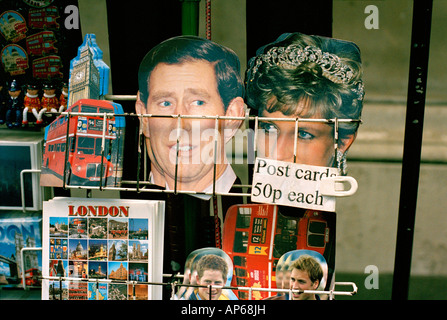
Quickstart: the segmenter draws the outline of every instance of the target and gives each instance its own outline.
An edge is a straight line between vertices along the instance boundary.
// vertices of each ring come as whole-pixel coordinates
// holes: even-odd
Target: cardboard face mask
[[[183,284],[187,285],[220,286],[230,286],[233,275],[233,264],[229,255],[219,248],[208,247],[195,250],[189,254],[186,260],[185,267]],[[203,288],[182,286],[176,294],[175,299],[186,300],[238,300],[232,290],[217,288]]]
[[[363,94],[362,70],[359,49],[354,43],[330,38],[293,33],[281,35],[278,40],[262,47],[257,51],[257,55],[249,61],[246,83],[246,96],[248,107],[258,110],[259,120],[257,146],[259,156],[276,160],[318,166],[334,166],[340,169],[341,174],[345,173],[343,159],[355,138],[362,108]]]
[[[241,120],[219,119],[215,117],[242,117],[244,113],[244,102],[242,96],[242,83],[239,77],[239,65],[237,57],[230,50],[205,39],[185,37],[177,37],[163,42],[149,53],[142,61],[139,73],[140,89],[136,105],[137,114],[148,114],[152,116],[141,118],[141,130],[144,135],[151,164],[150,182],[170,190],[189,191],[203,193],[224,193],[229,191],[235,181],[236,177],[225,155],[225,146],[242,122]],[[223,84],[216,65],[219,58],[225,59],[229,56],[238,63],[229,65],[232,69],[232,80],[237,86]],[[208,52],[202,55],[201,50]],[[225,63],[229,64],[228,58]]]

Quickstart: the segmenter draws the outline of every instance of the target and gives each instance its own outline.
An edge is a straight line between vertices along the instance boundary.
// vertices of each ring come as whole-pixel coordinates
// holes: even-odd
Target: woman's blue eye
[[[261,122],[259,125],[260,129],[261,129],[267,132],[265,133],[271,134],[275,133],[279,131],[277,127],[274,125],[270,123],[265,122]]]
[[[306,140],[310,140],[314,138],[314,135],[311,134],[303,130],[298,130],[298,138],[301,139]]]

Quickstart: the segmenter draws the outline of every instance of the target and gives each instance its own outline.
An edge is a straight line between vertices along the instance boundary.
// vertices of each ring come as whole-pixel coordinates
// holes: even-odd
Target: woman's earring
[[[339,150],[337,150],[337,166],[339,170],[339,174],[344,177],[347,173],[347,167],[346,154]]]

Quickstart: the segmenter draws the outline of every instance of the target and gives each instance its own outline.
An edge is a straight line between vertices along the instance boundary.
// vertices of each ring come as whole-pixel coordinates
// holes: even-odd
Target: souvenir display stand
[[[8,92],[25,91],[27,109],[19,110],[10,102],[4,119],[8,128],[20,127],[42,129],[43,138],[0,139],[0,158],[5,164],[0,170],[8,182],[0,196],[0,210],[13,210],[24,214],[2,213],[0,221],[1,235],[5,241],[0,252],[0,285],[24,288],[41,288],[41,300],[191,300],[212,298],[216,289],[223,300],[290,300],[304,295],[331,300],[339,295],[352,296],[358,292],[355,282],[336,282],[336,198],[352,196],[358,188],[357,181],[343,172],[341,127],[361,124],[361,118],[279,118],[263,116],[245,105],[243,114],[162,114],[143,112],[138,107],[140,96],[108,94],[110,68],[104,62],[94,34],[86,34],[73,50],[58,48],[56,39],[67,37],[56,25],[57,5],[40,8],[27,8],[28,20],[23,10],[10,10],[2,14],[15,22],[15,33],[1,29],[8,44],[1,52],[8,60]],[[213,183],[200,189],[190,189],[182,184],[181,176],[185,171],[185,156],[194,146],[183,144],[184,124],[207,123],[212,158],[211,173]],[[297,140],[303,134],[300,128],[321,123],[330,129],[333,166],[300,164],[297,160],[302,151]],[[265,125],[276,121],[291,124],[294,142],[287,146],[293,160],[282,161],[270,158],[265,148],[273,133]],[[165,167],[158,161],[157,144],[152,144],[153,134],[147,127],[166,124],[172,124],[170,154],[172,167]],[[294,281],[293,270],[305,259],[321,272],[314,288],[298,289],[290,284]],[[249,63],[248,81],[266,64],[276,65],[278,55],[284,63],[283,51],[270,49]],[[312,53],[296,53],[302,60],[310,59],[339,83],[347,84],[350,70],[334,71]],[[232,163],[220,170],[218,146],[232,146],[231,155],[244,157],[243,166]],[[196,34],[197,1],[185,1],[184,14],[194,19],[182,26],[185,34]],[[221,282],[203,282],[207,263],[222,266]],[[224,124],[237,122],[240,135],[221,140],[220,131]],[[121,198],[91,198],[91,192],[111,191],[119,193]],[[360,80],[352,90],[355,104],[363,99],[363,84]],[[221,171],[235,179],[227,189],[220,189]],[[136,123],[135,151],[124,143]],[[206,1],[207,40],[210,40],[211,1]],[[120,105],[124,101],[136,102],[138,112],[128,112]],[[127,174],[123,173],[128,151],[136,159]],[[41,99],[32,100],[39,85],[48,90]],[[70,197],[70,191],[86,190],[87,198]],[[60,61],[66,58],[65,50],[74,52],[63,70]],[[39,26],[35,15],[44,15],[48,25]],[[45,59],[47,65],[54,63],[58,68],[39,69]],[[229,170],[242,168],[244,179]],[[173,185],[167,177],[171,168]],[[32,65],[32,74],[24,65]],[[224,150],[223,163],[228,164]],[[19,177],[20,183],[10,182]],[[165,110],[170,106],[163,100]],[[40,41],[46,45],[32,45]],[[30,34],[28,27],[36,31]]]
[[[214,162],[212,183],[209,189],[187,189],[177,183],[181,162],[178,151],[175,157],[174,186],[166,189],[150,180],[157,178],[149,175],[152,160],[146,156],[149,148],[145,141],[143,124],[147,121],[164,121],[164,114],[125,113],[119,101],[134,101],[138,97],[131,95],[108,95],[109,67],[104,63],[102,50],[97,46],[95,34],[87,34],[67,62],[66,47],[57,47],[58,41],[67,36],[56,21],[60,8],[41,4],[43,7],[5,12],[17,22],[17,35],[5,37],[11,44],[2,51],[12,57],[12,45],[20,56],[19,46],[26,37],[27,50],[23,50],[23,58],[14,60],[5,71],[22,81],[8,82],[8,92],[18,92],[25,107],[23,112],[8,113],[7,127],[44,128],[44,137],[35,147],[32,165],[25,166],[19,175],[32,174],[33,190],[19,193],[22,203],[14,209],[42,211],[42,219],[37,221],[40,237],[29,235],[26,246],[15,247],[17,269],[11,268],[7,279],[24,288],[41,287],[41,299],[48,300],[133,300],[187,299],[200,298],[201,288],[209,287],[199,281],[201,274],[196,265],[205,264],[205,256],[223,256],[228,271],[224,282],[211,285],[222,289],[226,300],[259,300],[277,297],[290,297],[297,292],[280,281],[286,267],[301,256],[312,256],[319,261],[324,274],[317,289],[303,291],[325,299],[332,299],[337,295],[354,295],[357,290],[355,283],[335,283],[335,198],[355,193],[355,179],[351,178],[351,191],[340,190],[342,182],[331,178],[338,175],[337,169],[318,167],[293,167],[293,163],[278,163],[258,156],[257,141],[263,131],[259,125],[264,119],[251,113],[248,108],[238,115],[174,115],[177,149],[184,120],[211,122]],[[250,177],[245,184],[238,179],[227,189],[220,189],[217,177],[217,150],[220,124],[232,121],[245,127],[254,150],[247,155],[254,160],[242,169]],[[132,178],[123,177],[126,124],[139,121],[137,159]],[[143,195],[142,199],[111,199],[59,197],[53,193],[78,189],[121,192]],[[326,172],[309,184],[290,180],[288,185],[273,177],[270,170],[281,171],[286,167],[295,172],[311,170],[316,177],[318,170]],[[184,1],[182,33],[197,34],[198,1]],[[312,119],[330,125],[338,137],[338,125],[360,119]],[[206,1],[206,39],[211,39],[211,1]],[[235,136],[232,140],[239,156],[248,157],[241,150],[247,149],[247,143]],[[31,17],[44,15],[48,25],[40,26]],[[45,59],[60,68],[39,69]],[[185,212],[185,221],[175,226],[171,221],[179,221],[178,212]],[[296,137],[299,128],[307,119],[294,120]],[[31,60],[33,74],[21,62]],[[31,186],[27,176],[21,183],[22,188]],[[24,194],[33,194],[32,208]],[[162,261],[168,247],[171,261]],[[184,248],[175,248],[176,243],[186,241]],[[164,273],[164,267],[170,263],[171,273]],[[295,158],[299,152],[296,142],[293,147]],[[38,229],[23,225],[22,230]],[[27,26],[38,32],[27,32]],[[338,141],[333,141],[336,154]],[[45,92],[38,98],[39,88]],[[40,186],[34,185],[37,176]],[[22,16],[29,13],[28,21]],[[31,266],[23,264],[32,260]],[[57,99],[56,90],[62,95]]]

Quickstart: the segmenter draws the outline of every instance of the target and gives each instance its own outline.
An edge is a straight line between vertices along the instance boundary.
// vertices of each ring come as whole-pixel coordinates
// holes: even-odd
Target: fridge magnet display
[[[55,55],[51,55],[49,56],[42,57],[33,60],[32,65],[32,76],[36,79],[44,80],[49,78],[54,79],[59,79],[63,77],[63,73],[61,72],[62,68],[62,60],[59,56]]]
[[[14,43],[18,42],[26,37],[27,27],[24,17],[19,13],[13,10],[9,10],[4,12],[0,16],[0,32],[6,41]]]
[[[127,300],[161,299],[162,286],[149,285],[148,281],[162,283],[162,274],[164,227],[164,202],[160,201],[78,198],[55,198],[44,203],[43,214],[43,240],[42,267],[43,271],[42,300],[70,300],[74,299],[89,300],[123,299]]]
[[[3,67],[5,72],[12,76],[16,76],[25,74],[27,69],[29,68],[28,55],[24,49],[20,46],[15,44],[9,44],[2,49],[1,54],[1,58]]]
[[[23,85],[35,81],[41,87],[46,82],[53,82],[57,87],[57,98],[60,94],[59,82],[68,78],[70,61],[76,54],[76,50],[82,42],[82,34],[79,28],[73,30],[61,27],[60,22],[61,17],[67,4],[62,1],[51,2],[47,1],[2,1],[0,13],[0,52],[3,77],[7,83],[15,79],[20,80]],[[39,92],[39,96],[42,97],[43,92]]]
[[[231,206],[226,215],[223,230],[223,249],[233,260],[235,275],[232,280],[232,285],[259,288],[277,288],[277,267],[281,257],[287,252],[297,250],[310,250],[321,254],[325,259],[328,265],[328,279],[332,279],[335,265],[335,238],[336,216],[334,212],[328,212],[299,208],[283,207],[266,204],[248,204]],[[270,292],[253,290],[251,299],[261,300],[276,294]],[[249,291],[237,291],[238,299],[245,300],[249,299]],[[333,284],[329,280],[326,284],[325,289],[329,288]]]
[[[24,3],[32,7],[38,8],[45,7],[53,3],[55,1],[53,0],[23,0]]]
[[[58,7],[54,6],[49,6],[47,7],[30,9],[28,12],[28,24],[30,28],[35,29],[57,29],[61,28],[57,20],[60,17]]]
[[[75,115],[62,114],[46,127],[44,136],[45,142],[42,166],[41,181],[41,186],[53,186],[60,187],[65,185],[82,186],[119,186],[121,182],[125,128],[125,121],[124,116],[118,116],[124,112],[120,104],[104,100],[83,99],[68,108],[67,112]],[[107,117],[107,113],[115,114]]]
[[[31,35],[26,38],[26,45],[28,54],[32,56],[44,56],[57,53],[59,49],[55,45],[57,41],[55,35],[53,31],[43,31],[35,34]]]

